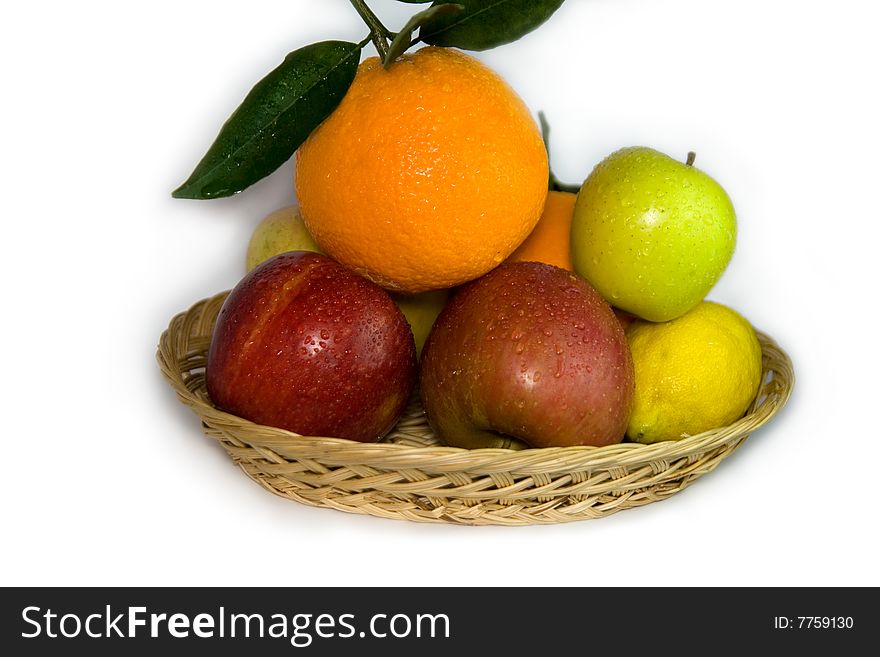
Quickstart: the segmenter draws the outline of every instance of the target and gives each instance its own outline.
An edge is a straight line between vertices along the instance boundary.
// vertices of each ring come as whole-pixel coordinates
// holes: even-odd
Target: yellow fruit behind
[[[679,439],[711,429],[729,425],[744,414],[758,392],[762,377],[762,359],[761,348],[754,330],[747,320],[733,310],[720,304],[704,301],[683,316],[665,323],[635,322],[626,330],[635,370],[635,397],[627,434],[631,440],[644,443]]]
[[[446,289],[430,291],[411,295],[392,293],[391,296],[403,313],[412,330],[415,342],[417,359],[420,359],[423,348],[434,323],[448,301],[451,291]]]
[[[411,293],[452,287],[482,275],[506,259],[533,229],[542,211],[547,192],[548,162],[539,129],[522,100],[498,75],[471,56],[449,48],[426,47],[398,59],[387,71],[376,57],[364,61],[341,104],[297,151],[295,186],[306,226],[328,255],[391,291]]]
[[[294,250],[322,252],[306,228],[296,206],[288,206],[279,209],[266,216],[255,228],[249,241],[246,252],[246,271],[250,271],[263,262],[276,255]]]

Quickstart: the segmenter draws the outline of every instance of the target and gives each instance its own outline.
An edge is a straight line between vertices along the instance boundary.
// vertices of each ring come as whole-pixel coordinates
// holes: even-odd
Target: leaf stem
[[[547,152],[549,173],[548,188],[551,191],[563,191],[577,194],[580,189],[580,185],[564,183],[557,178],[549,165],[550,157],[550,126],[543,111],[539,111],[538,114],[542,137]]]
[[[393,35],[381,22],[378,18],[367,5],[364,0],[350,0],[351,4],[361,17],[365,23],[370,29],[370,37],[380,57],[384,62],[387,57],[389,45],[388,41]]]

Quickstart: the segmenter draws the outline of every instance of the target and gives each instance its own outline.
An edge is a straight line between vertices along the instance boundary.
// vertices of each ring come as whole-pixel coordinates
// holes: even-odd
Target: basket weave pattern
[[[733,424],[678,441],[645,445],[626,443],[602,447],[571,447],[516,450],[496,449],[469,450],[443,446],[432,433],[417,400],[413,400],[393,431],[380,443],[366,444],[337,438],[303,437],[280,429],[258,425],[213,408],[207,395],[204,372],[213,325],[228,292],[203,300],[174,317],[160,339],[157,355],[161,370],[179,399],[201,418],[205,434],[217,441],[249,476],[271,492],[310,505],[391,518],[475,525],[480,524],[520,525],[564,522],[598,517],[667,498],[710,471],[782,408],[791,394],[794,378],[791,360],[770,337],[758,332],[763,352],[764,377],[761,390],[745,416]]]

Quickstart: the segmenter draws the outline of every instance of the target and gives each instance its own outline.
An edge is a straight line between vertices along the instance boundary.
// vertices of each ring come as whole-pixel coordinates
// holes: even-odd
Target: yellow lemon
[[[748,321],[732,309],[717,303],[704,301],[679,318],[663,323],[636,321],[628,328],[627,337],[633,357],[635,376],[635,399],[627,431],[630,440],[645,443],[652,443],[665,440],[676,440],[729,424],[741,417],[756,396],[762,379],[762,359],[761,348],[754,330]]]

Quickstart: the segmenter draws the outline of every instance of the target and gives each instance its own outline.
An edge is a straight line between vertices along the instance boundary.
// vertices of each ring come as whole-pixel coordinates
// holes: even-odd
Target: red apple
[[[586,281],[561,268],[534,262],[505,263],[460,290],[440,314],[424,348],[420,370],[422,399],[429,424],[444,443],[461,447],[536,447],[613,444],[623,439],[631,407],[634,387],[633,364],[623,329],[610,307]]]
[[[216,407],[252,421],[307,435],[338,437],[366,442],[379,440],[392,428],[411,396],[417,373],[414,339],[405,318],[386,291],[323,255],[300,250],[277,255],[252,270],[232,291],[220,311],[210,344],[206,373],[208,392]]]

